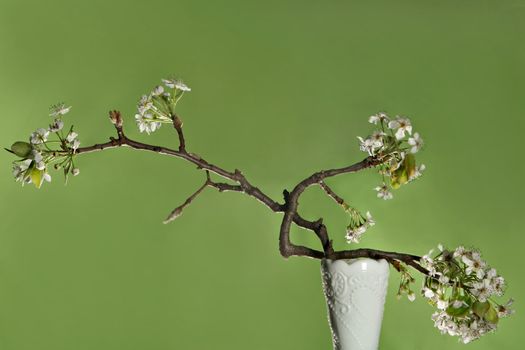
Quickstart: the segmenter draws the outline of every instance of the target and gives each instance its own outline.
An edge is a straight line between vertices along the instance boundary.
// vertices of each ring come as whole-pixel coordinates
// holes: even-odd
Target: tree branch
[[[368,157],[362,161],[346,167],[337,169],[325,170],[320,171],[313,174],[299,183],[287,196],[285,214],[281,224],[279,242],[280,252],[283,257],[288,257],[294,255],[307,255],[308,253],[316,255],[310,257],[317,257],[319,252],[315,252],[305,251],[304,247],[295,245],[291,242],[289,234],[291,225],[298,209],[300,195],[309,187],[314,184],[318,183],[327,178],[346,173],[352,173],[378,165],[381,161],[372,157]],[[326,227],[320,221],[319,225],[314,225],[307,228],[316,232],[321,241],[325,257],[332,258],[333,254],[332,246],[327,233]]]
[[[323,180],[342,174],[353,173],[376,166],[382,163],[384,159],[369,157],[359,162],[346,167],[319,171],[306,178],[296,185],[291,192],[284,191],[284,204],[278,203],[250,183],[240,170],[229,171],[208,162],[200,156],[186,151],[186,146],[182,129],[182,122],[179,117],[174,116],[174,126],[179,136],[179,149],[175,150],[170,148],[142,143],[128,138],[123,131],[122,123],[115,123],[118,138],[112,138],[107,142],[76,149],[76,154],[90,153],[118,147],[128,147],[183,159],[206,171],[206,181],[181,205],[173,210],[164,222],[168,223],[178,217],[182,212],[206,187],[216,188],[219,192],[230,191],[241,192],[258,200],[275,213],[284,213],[280,229],[279,246],[281,255],[286,258],[293,256],[302,256],[317,259],[349,259],[362,258],[385,259],[392,264],[397,260],[411,266],[423,274],[429,274],[419,263],[420,257],[415,255],[377,250],[367,248],[354,250],[334,251],[326,227],[321,219],[314,221],[306,220],[298,213],[299,199],[302,193],[309,187],[315,184],[319,184],[326,194],[339,204],[344,205],[344,200],[335,193]],[[321,242],[323,252],[307,247],[293,244],[290,239],[290,230],[292,222],[302,228],[314,232]],[[236,183],[236,185],[211,181],[210,172]]]

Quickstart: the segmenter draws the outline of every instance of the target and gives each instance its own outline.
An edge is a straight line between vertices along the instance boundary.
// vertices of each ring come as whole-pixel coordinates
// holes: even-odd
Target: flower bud
[[[80,172],[81,171],[77,168],[73,168],[71,171],[71,172],[73,176],[77,176]]]
[[[32,149],[32,145],[26,142],[19,141],[14,143],[11,147],[11,151],[16,155],[23,158],[27,158],[31,153]]]
[[[119,111],[115,110],[109,112],[109,117],[111,121],[114,125],[118,127],[122,127],[123,122],[121,117],[121,113]]]

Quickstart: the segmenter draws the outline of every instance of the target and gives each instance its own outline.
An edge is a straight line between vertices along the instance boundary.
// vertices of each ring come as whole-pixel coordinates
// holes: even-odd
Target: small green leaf
[[[11,147],[11,151],[16,155],[22,158],[26,158],[31,154],[32,148],[31,144],[21,141],[19,141],[14,143]]]
[[[405,165],[406,164],[402,163],[399,168],[394,171],[391,175],[391,186],[393,189],[397,189],[402,185],[408,182],[408,175],[406,171]]]
[[[451,316],[456,317],[461,317],[466,316],[470,309],[471,308],[467,305],[464,305],[458,308],[456,308],[451,305],[446,309],[446,313]]]
[[[406,170],[407,175],[409,179],[413,177],[415,175],[416,171],[416,163],[415,156],[412,154],[407,154],[405,157],[404,162],[404,166]]]
[[[496,311],[493,306],[490,306],[484,316],[484,319],[488,322],[492,323],[493,324],[497,324],[499,320],[499,318]]]
[[[30,171],[30,177],[32,181],[36,188],[40,188],[43,182],[44,178],[44,170],[40,170],[36,168],[32,168]]]
[[[390,183],[391,187],[394,189],[398,189],[401,185],[398,180],[398,178],[394,176],[391,176]]]
[[[475,314],[482,318],[483,317],[484,317],[488,310],[489,310],[490,306],[489,302],[481,302],[477,301],[472,305],[472,309]]]

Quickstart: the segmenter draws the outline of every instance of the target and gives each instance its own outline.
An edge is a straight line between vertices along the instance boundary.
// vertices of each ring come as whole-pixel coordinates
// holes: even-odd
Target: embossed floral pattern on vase
[[[378,261],[370,259],[358,259],[350,261],[340,260],[333,261],[323,260],[321,269],[325,296],[327,302],[329,321],[333,339],[334,350],[376,350],[378,346],[380,332],[389,273],[388,264],[385,260]]]

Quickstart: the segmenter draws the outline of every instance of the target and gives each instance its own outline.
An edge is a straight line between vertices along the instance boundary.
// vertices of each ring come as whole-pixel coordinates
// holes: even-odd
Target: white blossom
[[[27,176],[26,172],[30,165],[32,161],[31,159],[27,159],[23,161],[16,163],[13,164],[13,177],[14,175],[16,181],[18,182],[22,182],[22,184],[31,182],[30,178]]]
[[[376,148],[380,148],[384,146],[383,137],[387,134],[381,131],[374,131],[370,137],[371,140],[375,142]]]
[[[160,85],[158,86],[157,86],[153,89],[152,94],[152,95],[157,96],[159,96],[163,94],[164,92],[164,88]]]
[[[46,167],[46,165],[44,161],[43,162],[43,157],[41,152],[37,150],[32,150],[31,154],[33,154],[31,156],[34,161],[35,165],[35,168],[39,170],[44,170]]]
[[[40,128],[31,134],[30,139],[31,144],[36,145],[46,142],[49,134],[49,130],[41,128]]]
[[[173,89],[174,88],[184,92],[191,91],[191,88],[190,88],[184,83],[180,80],[176,79],[162,79],[162,80],[166,86]]]
[[[435,295],[434,291],[431,291],[433,290],[427,287],[424,287],[422,291],[424,296],[429,299],[432,299]]]
[[[449,315],[444,311],[437,311],[431,317],[434,322],[435,327],[439,329],[442,334],[455,334],[456,332],[457,327],[452,321],[451,323],[452,319],[450,315]]]
[[[495,278],[497,277],[497,273],[496,269],[492,268],[491,268],[486,271],[486,278],[491,279]]]
[[[505,285],[505,281],[503,277],[499,276],[498,276],[491,279],[491,286],[494,294],[498,296],[502,296],[504,292]]]
[[[370,212],[368,210],[366,213],[366,222],[368,225],[369,226],[373,226],[375,225],[375,221],[372,216]]]
[[[80,141],[77,139],[78,135],[76,132],[70,131],[72,132],[69,132],[66,138],[66,140],[71,148],[74,150],[77,150],[80,145]]]
[[[435,262],[433,258],[431,257],[433,252],[433,248],[428,253],[422,256],[421,261],[422,266],[426,268],[429,272],[430,277],[431,276],[435,276],[437,275],[437,271],[435,266]]]
[[[72,131],[67,135],[66,140],[71,143],[72,142],[78,137],[78,134],[75,132]]]
[[[438,281],[442,284],[448,284],[450,280],[449,277],[443,274],[442,273],[438,279]]]
[[[420,150],[423,145],[423,141],[419,134],[420,133],[415,132],[412,138],[411,136],[408,140],[409,145],[412,146],[410,150],[411,153],[416,153]]]
[[[374,134],[364,139],[361,137],[357,137],[360,142],[360,150],[366,152],[371,156],[375,155],[377,150],[381,149],[383,146],[382,135],[384,135],[385,134],[379,132],[375,132]]]
[[[366,212],[366,216],[364,222],[363,222],[359,225],[355,227],[348,227],[346,232],[346,236],[345,237],[347,241],[347,243],[359,243],[359,241],[362,235],[366,232],[368,228],[375,225],[375,221],[370,213],[371,212]]]
[[[469,305],[464,302],[465,301],[460,300],[456,300],[452,303],[452,307],[458,309],[463,307],[467,305]]]
[[[374,153],[374,144],[373,140],[369,139],[370,138],[364,139],[361,137],[357,137],[360,143],[360,150],[366,152],[370,155],[372,156]]]
[[[464,246],[459,246],[454,250],[453,257],[455,258],[459,258],[461,259],[468,254],[470,254],[470,251],[466,250]]]
[[[514,309],[510,309],[510,307],[513,303],[515,301],[511,298],[505,305],[499,305],[499,307],[497,309],[497,313],[499,318],[502,318],[507,317],[515,312],[515,310]]]
[[[513,312],[505,306],[499,305],[492,300],[493,295],[499,295],[495,288],[503,289],[504,279],[498,275],[496,270],[490,267],[482,260],[479,252],[466,249],[461,245],[451,252],[439,244],[439,253],[432,259],[432,251],[421,259],[421,265],[429,270],[430,277],[426,277],[422,293],[429,302],[439,310],[431,316],[435,326],[443,333],[459,337],[462,342],[468,343],[496,329],[498,319]],[[428,266],[434,268],[433,272]]]
[[[441,298],[438,298],[437,303],[437,308],[441,310],[445,310],[449,305],[448,301]]]
[[[377,197],[380,198],[384,200],[388,200],[393,198],[393,195],[389,190],[388,186],[384,183],[383,182],[382,186],[379,186],[374,189],[377,191]]]
[[[66,107],[64,103],[59,103],[59,104],[52,106],[50,110],[50,114],[49,115],[53,117],[58,117],[66,114],[70,111],[71,107],[71,106]]]
[[[462,257],[462,259],[463,263],[467,266],[465,272],[469,275],[473,273],[480,279],[484,277],[485,271],[484,273],[484,268],[486,264],[483,260],[481,260],[480,254],[477,252],[472,252],[469,257],[466,256]]]
[[[345,237],[347,241],[347,243],[359,243],[360,237],[366,232],[367,228],[365,225],[364,225],[351,229],[347,229],[346,235]]]
[[[391,121],[387,124],[390,129],[397,129],[396,133],[395,134],[396,138],[399,140],[405,137],[405,133],[412,134],[412,126],[410,121],[408,118],[398,117],[396,119]]]
[[[410,176],[409,181],[413,181],[422,176],[423,175],[423,171],[427,168],[426,167],[424,164],[420,164],[422,165],[417,166],[414,173]]]
[[[35,160],[30,159],[26,159],[26,160],[19,162],[13,164],[13,175],[16,181],[22,183],[22,185],[31,183],[32,181],[31,177],[29,173],[33,167],[33,166],[40,171],[42,171],[42,181],[51,182],[51,176],[47,172],[45,166],[41,167]],[[30,165],[35,161],[35,165]]]
[[[477,297],[480,302],[485,302],[489,298],[492,293],[492,287],[490,283],[490,280],[486,279],[485,279],[480,282],[477,282],[473,284],[473,288],[471,291],[472,294]]]
[[[33,149],[31,152],[31,157],[34,161],[38,163],[38,162],[42,162],[43,158],[43,157],[40,151]]]
[[[140,100],[138,104],[138,111],[140,115],[145,115],[147,111],[149,111],[153,106],[153,102],[149,96],[145,95],[143,95]]]
[[[373,115],[369,117],[369,123],[376,124],[383,122],[388,123],[389,121],[389,119],[386,113],[380,112],[380,113]]]
[[[49,130],[51,132],[57,132],[61,130],[63,128],[64,124],[61,118],[56,118],[53,123],[53,124],[50,125]]]
[[[47,182],[51,182],[52,178],[50,174],[46,171],[47,172],[44,172],[43,176],[43,180]]]
[[[161,123],[157,121],[153,118],[152,114],[147,113],[143,115],[140,114],[136,114],[135,117],[140,132],[145,132],[149,134],[155,131],[161,127]]]

